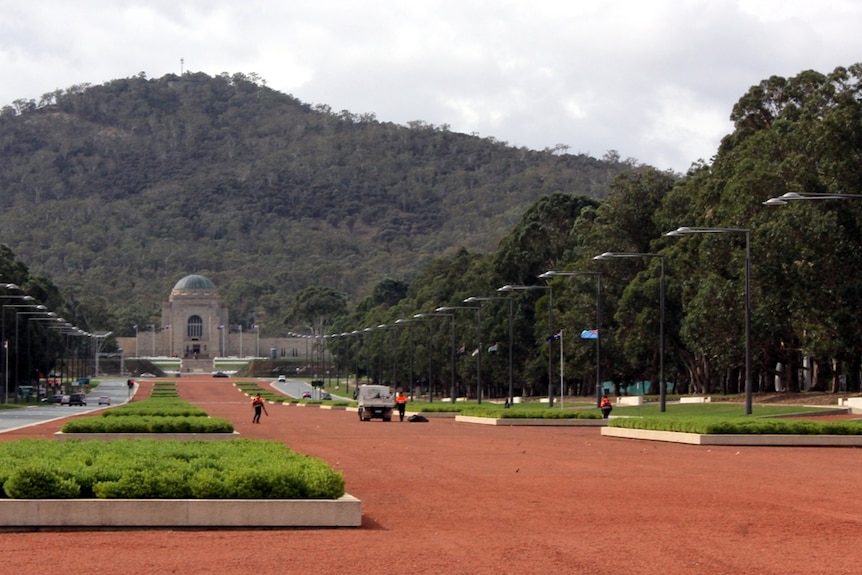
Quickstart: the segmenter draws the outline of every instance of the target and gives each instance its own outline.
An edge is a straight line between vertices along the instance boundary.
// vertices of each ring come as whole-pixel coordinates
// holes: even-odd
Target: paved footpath
[[[778,575],[857,574],[862,561],[858,537],[862,530],[858,504],[862,450],[850,448],[757,448],[705,447],[604,438],[596,428],[516,428],[465,424],[438,418],[426,423],[359,421],[355,412],[270,404],[260,426],[253,424],[250,400],[224,379],[184,377],[178,382],[181,397],[233,422],[243,437],[283,441],[294,450],[322,458],[344,474],[348,492],[363,501],[363,524],[355,529],[212,531],[60,532],[0,534],[3,556],[0,573],[38,573],[45,575],[136,573],[232,574],[381,573],[493,575],[506,574],[773,574]],[[57,422],[0,436],[0,440],[37,434],[49,437]],[[70,561],[69,548],[83,549]]]

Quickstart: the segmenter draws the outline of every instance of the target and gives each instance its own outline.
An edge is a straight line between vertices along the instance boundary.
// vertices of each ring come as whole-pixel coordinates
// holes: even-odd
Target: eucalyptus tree
[[[862,99],[860,95],[860,66],[855,66],[837,69],[829,75],[807,70],[790,79],[774,76],[752,87],[732,109],[733,132],[724,138],[712,164],[693,171],[676,186],[665,205],[664,219],[677,218],[670,228],[681,225],[750,229],[752,240],[752,335],[758,389],[771,388],[773,375],[797,373],[803,354],[817,356],[836,373],[843,358],[858,363],[860,319],[850,311],[858,308],[862,289],[852,270],[862,264],[860,224],[862,205],[826,203],[779,210],[762,206],[764,200],[789,192],[856,192],[862,184]],[[679,243],[671,248],[675,283],[685,315],[679,335],[698,360],[691,363],[691,378],[708,389],[720,382],[734,389],[742,358],[742,324],[730,320],[741,316],[744,256],[740,238],[697,237]],[[796,389],[794,377],[785,380],[785,387]]]

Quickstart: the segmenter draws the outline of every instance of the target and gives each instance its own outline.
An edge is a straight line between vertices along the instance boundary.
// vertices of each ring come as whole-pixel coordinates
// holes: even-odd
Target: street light
[[[425,316],[429,314],[415,314],[413,317],[420,321],[426,321],[428,328],[427,359],[428,365],[428,387],[429,403],[433,403],[433,392],[432,379],[433,375],[432,370],[432,332],[430,323],[428,323],[429,318]]]
[[[482,398],[481,375],[481,350],[482,346],[481,337],[481,308],[478,306],[444,306],[436,309],[437,312],[460,310],[473,310],[477,312],[477,391],[476,395],[478,404],[481,404]],[[454,327],[454,315],[453,317],[453,329]]]
[[[659,376],[660,384],[660,412],[666,412],[666,385],[664,367],[665,319],[665,257],[661,254],[649,253],[606,252],[598,256],[593,257],[593,260],[600,261],[616,258],[647,258],[656,257],[660,259],[660,337],[660,348],[659,352],[660,366],[660,372]]]
[[[418,323],[415,320],[397,319],[394,325],[407,325],[410,339],[410,349],[409,372],[408,376],[410,392],[410,402],[414,401],[414,360],[415,348],[413,335],[413,331],[409,328],[411,323]],[[430,362],[429,367],[430,369]]]
[[[451,341],[450,364],[450,403],[456,403],[455,378],[455,342],[454,313],[432,313],[430,314],[415,314],[414,318],[449,317],[451,322]]]
[[[546,289],[549,291],[548,322],[548,328],[550,336],[547,338],[548,348],[548,403],[549,407],[553,407],[554,396],[553,395],[553,361],[552,346],[554,334],[553,329],[553,289],[551,285],[534,285],[530,286],[518,285],[506,285],[496,290],[500,292],[507,292],[523,290]]]
[[[547,271],[538,277],[548,280],[560,276],[570,277],[573,276],[595,276],[597,289],[596,294],[596,330],[597,335],[596,342],[596,403],[597,407],[601,405],[602,391],[601,368],[601,286],[601,278],[602,274],[600,272],[580,271]]]
[[[31,304],[26,306],[27,307],[32,309],[34,311],[22,311],[16,312],[15,321],[15,357],[14,376],[15,388],[17,389],[19,384],[20,378],[19,359],[20,361],[18,317],[21,315],[44,314],[46,313],[47,307],[41,304]],[[28,351],[28,360],[29,358],[29,349]],[[29,372],[28,374],[28,383],[29,381]]]
[[[813,192],[805,192],[801,193],[793,192],[788,192],[780,196],[771,198],[763,202],[763,205],[772,206],[778,206],[785,205],[791,202],[798,201],[837,200],[852,199],[857,199],[862,198],[862,194],[853,194]]]
[[[509,344],[508,348],[509,354],[509,364],[508,368],[509,378],[509,385],[507,407],[511,406],[513,402],[513,326],[513,298],[509,297],[480,297],[472,296],[465,299],[463,303],[468,303],[497,300],[507,300],[509,303]]]
[[[752,415],[752,385],[751,362],[750,322],[751,308],[751,292],[750,277],[751,257],[750,242],[750,230],[743,228],[682,227],[681,227],[676,230],[666,233],[665,236],[676,237],[691,234],[726,233],[740,233],[745,235],[746,248],[745,253],[745,317],[744,321],[745,341],[745,415]]]
[[[6,304],[0,306],[0,315],[2,315],[2,320],[0,320],[0,332],[3,336],[3,340],[2,344],[4,349],[4,403],[8,403],[9,375],[9,352],[8,339],[5,338],[5,308],[33,308],[37,306],[30,304],[22,304],[20,305]],[[16,298],[25,301],[34,301],[33,297],[28,295],[20,296],[4,296],[8,298]],[[17,340],[16,342],[16,362],[17,360]],[[15,284],[6,284],[10,286]],[[16,317],[16,325],[17,323],[17,315]]]

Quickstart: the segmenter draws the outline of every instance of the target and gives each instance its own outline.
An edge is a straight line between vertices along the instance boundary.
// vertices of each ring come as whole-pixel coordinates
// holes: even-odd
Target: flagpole
[[[564,375],[563,370],[564,362],[563,360],[564,356],[563,352],[564,342],[564,330],[560,329],[560,395],[561,393],[560,402],[560,409],[563,410],[564,396]]]

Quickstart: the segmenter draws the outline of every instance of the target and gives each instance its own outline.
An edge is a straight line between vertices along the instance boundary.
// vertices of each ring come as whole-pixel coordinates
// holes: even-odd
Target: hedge
[[[858,421],[822,421],[754,418],[750,419],[740,418],[711,418],[707,417],[687,418],[616,418],[609,421],[610,427],[705,434],[760,434],[801,435],[862,435],[862,424]]]
[[[279,442],[241,439],[219,442],[196,441],[190,442],[155,440],[120,440],[109,442],[72,441],[60,442],[38,439],[25,439],[20,441],[0,443],[0,482],[2,498],[27,499],[63,498],[204,499],[337,499],[346,493],[343,477],[319,459],[295,453]]]

